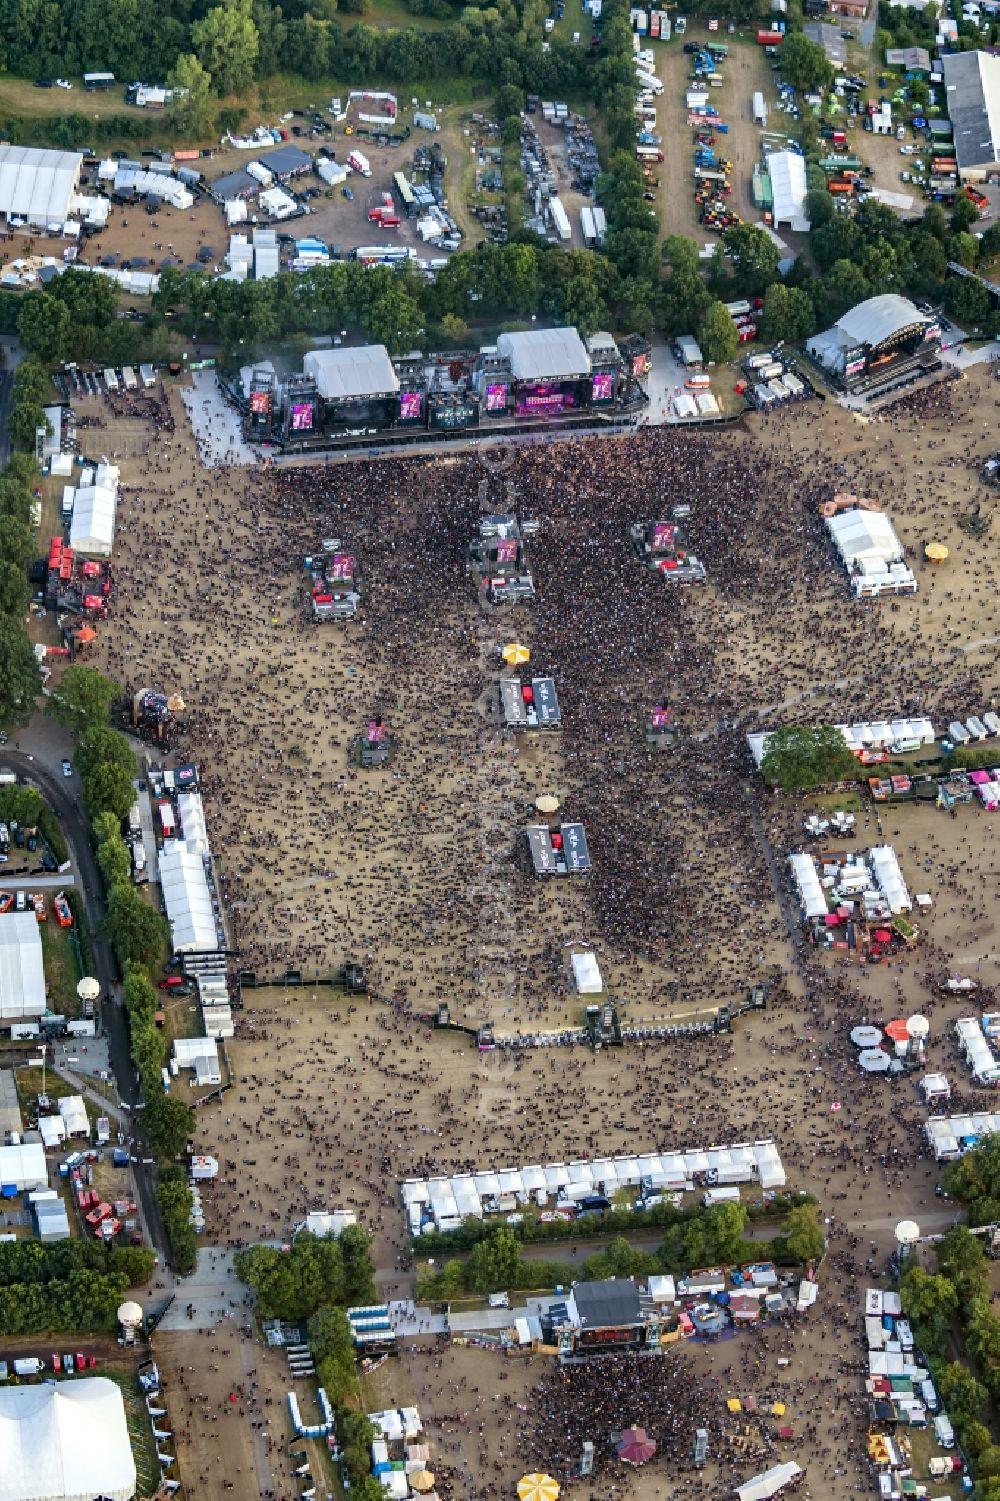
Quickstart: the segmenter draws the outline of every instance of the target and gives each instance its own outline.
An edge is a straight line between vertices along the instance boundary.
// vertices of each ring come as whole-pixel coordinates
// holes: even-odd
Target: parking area
[[[760,159],[762,129],[753,123],[753,93],[762,92],[769,111],[773,111],[776,97],[773,77],[762,50],[748,34],[708,33],[707,27],[689,22],[685,35],[668,43],[645,43],[657,51],[657,74],[665,89],[658,103],[659,132],[667,144],[664,163],[659,168],[659,209],[664,234],[683,234],[702,244],[714,243],[713,232],[700,222],[699,205],[695,202],[694,165],[694,130],[687,124],[686,89],[691,71],[692,56],[682,51],[685,43],[721,42],[730,49],[728,57],[717,65],[722,86],[710,89],[709,104],[720,112],[718,118],[729,127],[725,134],[716,133],[714,148],[719,159],[731,162],[729,206],[740,219],[755,224],[761,219],[753,204],[751,186],[754,163]]]

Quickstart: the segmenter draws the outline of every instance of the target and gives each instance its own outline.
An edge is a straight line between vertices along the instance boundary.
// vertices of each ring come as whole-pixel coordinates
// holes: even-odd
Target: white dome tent
[[[105,1378],[90,1378],[78,1381],[0,1388],[0,1501],[91,1501],[98,1495],[113,1501],[131,1501],[136,1489],[136,1469],[128,1433],[122,1395],[116,1384]]]

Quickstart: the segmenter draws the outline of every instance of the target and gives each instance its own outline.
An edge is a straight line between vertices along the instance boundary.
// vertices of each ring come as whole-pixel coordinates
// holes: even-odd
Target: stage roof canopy
[[[312,351],[305,355],[304,373],[316,381],[318,394],[325,400],[334,401],[383,397],[395,394],[399,391],[399,381],[386,348],[380,345]]]
[[[136,1469],[130,1444],[122,1395],[117,1386],[105,1377],[0,1389],[0,1501],[92,1501],[95,1496],[109,1497],[113,1501],[130,1501],[136,1490]]]
[[[923,323],[929,325],[931,320],[908,299],[897,294],[885,294],[860,302],[843,315],[836,326],[853,342],[876,348],[887,340],[909,328]]]
[[[552,329],[500,334],[497,342],[498,353],[509,359],[514,379],[526,382],[580,378],[591,374],[591,362],[580,336],[574,328],[565,327]]]

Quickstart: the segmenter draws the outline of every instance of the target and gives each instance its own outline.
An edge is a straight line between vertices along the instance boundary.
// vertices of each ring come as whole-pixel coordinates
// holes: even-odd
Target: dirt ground
[[[956,1108],[982,1103],[955,1051],[948,1022],[972,1008],[938,993],[949,970],[998,982],[992,817],[970,806],[955,817],[912,807],[861,820],[859,846],[885,836],[896,845],[910,889],[932,894],[925,944],[909,959],[862,971],[838,956],[814,962],[789,942],[767,869],[800,840],[796,808],[774,799],[755,827],[748,761],[734,760],[726,808],[699,797],[698,778],[620,742],[602,791],[641,837],[663,819],[680,832],[693,879],[676,890],[676,935],[657,964],[595,921],[596,885],[534,883],[506,859],[489,866],[467,832],[482,823],[505,851],[538,792],[554,788],[569,809],[595,795],[558,738],[513,747],[497,739],[484,710],[496,688],[493,646],[512,631],[502,619],[480,640],[473,587],[457,563],[451,583],[435,583],[433,616],[405,596],[419,651],[390,663],[373,626],[396,548],[430,545],[439,518],[422,504],[435,478],[470,461],[455,455],[415,470],[406,459],[368,471],[331,465],[307,515],[275,512],[267,475],[200,467],[179,404],[177,435],[124,462],[117,552],[119,593],[96,659],[130,686],[149,681],[184,695],[194,719],[177,752],[201,762],[211,840],[231,892],[241,943],[258,963],[335,966],[344,955],[363,955],[380,999],[353,1005],[329,990],[249,991],[231,1047],[236,1088],[199,1114],[200,1146],[221,1159],[220,1179],[202,1189],[210,1242],[284,1238],[309,1207],[353,1206],[374,1235],[380,1290],[407,1294],[412,1284],[397,1182],[407,1176],[597,1154],[775,1137],[792,1186],[814,1191],[833,1220],[835,1256],[814,1319],[795,1330],[687,1352],[720,1380],[720,1400],[735,1386],[787,1386],[804,1420],[813,1491],[846,1500],[857,1481],[856,1375],[828,1369],[822,1393],[811,1383],[831,1348],[855,1363],[857,1297],[867,1270],[844,1259],[887,1250],[898,1218],[913,1216],[929,1230],[944,1223],[921,1133],[924,1116],[913,1078],[862,1080],[846,1033],[857,1021],[925,1011],[932,1023],[927,1066],[949,1074]],[[1000,696],[993,615],[1000,574],[995,535],[973,542],[956,522],[977,500],[994,509],[976,474],[995,443],[998,386],[983,369],[869,422],[820,402],[761,418],[711,440],[749,466],[760,492],[738,538],[768,597],[710,586],[679,598],[690,639],[715,644],[711,680],[676,703],[680,728],[703,773],[754,725],[919,710],[936,722],[995,707]],[[480,1055],[459,1034],[432,1033],[415,1015],[444,997],[458,1016],[548,1027],[580,1012],[563,987],[562,945],[590,936],[613,987],[635,1017],[737,998],[756,973],[781,971],[777,1007],[737,1022],[732,1037],[652,1042],[620,1053],[561,1049]],[[814,502],[845,486],[884,500],[921,580],[917,597],[857,606],[824,541]],[[411,1381],[438,1424],[444,1456],[505,1482],[530,1456],[511,1446],[512,1416],[481,1449],[477,1423],[461,1436],[450,1415],[491,1391],[494,1356],[473,1350],[414,1360]],[[357,621],[343,629],[307,627],[300,556],[334,528],[361,557],[369,592]],[[543,528],[534,557],[543,601],[547,560],[573,544],[573,528],[547,506],[545,476],[576,461],[574,444],[517,458]],[[388,772],[366,776],[347,767],[347,744],[379,702],[401,747]],[[644,494],[612,482],[605,501],[616,528],[659,505],[661,480],[631,437]],[[514,980],[496,987],[481,911],[510,914],[498,929]],[[689,478],[693,542],[711,564],[718,539],[698,532],[699,478]],[[922,562],[921,544],[932,536],[952,549],[937,573]],[[662,1468],[628,1482],[639,1501],[662,1493]],[[216,1495],[223,1468],[198,1460],[202,1495]],[[649,667],[648,697],[670,688],[670,661]],[[545,625],[542,609],[515,617],[530,644]],[[364,473],[378,474],[384,500],[360,506]],[[569,676],[559,685],[565,713],[585,688]],[[772,451],[790,463],[780,485],[766,473]],[[233,1366],[218,1373],[217,1407]]]
[[[751,38],[720,32],[711,37],[706,28],[689,21],[686,35],[667,44],[649,43],[657,53],[657,72],[665,91],[657,102],[658,132],[663,138],[665,161],[657,170],[660,176],[659,214],[664,235],[678,232],[702,244],[713,242],[715,235],[698,222],[698,207],[694,200],[694,132],[688,127],[685,94],[692,59],[682,51],[684,42],[718,40],[730,47],[729,57],[718,66],[725,87],[710,90],[710,103],[719,110],[721,119],[730,125],[729,134],[716,136],[716,156],[733,164],[730,180],[733,191],[730,201],[744,222],[757,223],[761,218],[752,201],[751,186],[753,164],[760,159],[761,133],[752,118],[752,93],[762,90],[770,113],[769,123],[774,130],[782,117],[773,113],[776,94],[772,75],[763,52]]]

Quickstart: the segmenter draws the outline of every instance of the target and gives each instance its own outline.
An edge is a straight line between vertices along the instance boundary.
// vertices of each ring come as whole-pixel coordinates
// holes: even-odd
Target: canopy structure
[[[869,862],[876,881],[881,892],[892,913],[897,915],[912,909],[912,902],[898,862],[896,854],[891,845],[873,847],[869,853]]]
[[[209,852],[209,845],[206,822],[201,794],[197,792],[181,792],[177,800],[183,837],[189,851],[193,850],[200,854]]]
[[[324,400],[333,402],[384,397],[399,393],[399,380],[386,348],[382,345],[311,351],[304,356],[303,372],[315,380],[318,394]]]
[[[560,1490],[558,1482],[552,1477],[546,1474],[536,1472],[522,1477],[517,1486],[517,1494],[520,1501],[557,1501]]]
[[[572,954],[572,965],[575,985],[578,994],[601,994],[604,987],[603,980],[596,958],[591,951]]]
[[[62,224],[69,217],[70,203],[78,184],[84,157],[78,153],[5,144],[0,146],[0,212],[9,218],[18,217],[37,225]]]
[[[786,1461],[754,1477],[744,1485],[736,1488],[735,1493],[739,1501],[767,1501],[781,1491],[802,1473],[801,1467],[792,1461]]]
[[[38,922],[32,912],[0,914],[0,1026],[41,1017],[46,1009],[45,985],[42,946]]]
[[[773,223],[775,227],[785,226],[795,231],[807,231],[810,226],[805,211],[805,200],[807,189],[805,158],[797,152],[782,151],[771,153],[766,160],[773,193]]]
[[[136,1489],[136,1469],[130,1444],[122,1395],[117,1385],[105,1378],[87,1378],[66,1382],[0,1388],[0,1501],[91,1501],[99,1495],[113,1501],[131,1501]]]
[[[827,915],[828,906],[813,857],[804,851],[790,854],[789,860],[803,915],[807,919]]]
[[[859,1054],[858,1060],[860,1068],[867,1073],[878,1073],[887,1071],[892,1063],[889,1055],[880,1049],[864,1049]]]
[[[0,1146],[0,1185],[13,1185],[19,1191],[48,1187],[48,1176],[44,1150],[40,1141],[13,1146]],[[2,1478],[2,1460],[0,1460],[0,1501],[3,1501]],[[0,1456],[2,1456],[2,1443],[0,1443]]]
[[[497,353],[509,360],[512,374],[517,381],[530,382],[580,378],[591,374],[591,360],[576,328],[559,328],[502,333],[497,340]]]
[[[118,494],[119,471],[117,466],[102,464],[97,465],[93,484],[78,487],[74,498],[69,542],[72,548],[84,556],[110,557],[113,545]]]
[[[850,1034],[851,1041],[858,1047],[864,1049],[877,1049],[882,1041],[882,1030],[868,1023],[854,1027]]]
[[[166,842],[159,860],[160,879],[175,952],[218,949],[219,944],[211,894],[203,855],[183,841]]]
[[[58,1105],[58,1112],[63,1121],[67,1136],[73,1136],[78,1135],[89,1136],[90,1130],[88,1118],[82,1095],[70,1095],[60,1098]]]

